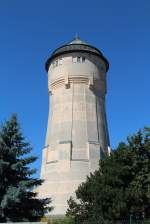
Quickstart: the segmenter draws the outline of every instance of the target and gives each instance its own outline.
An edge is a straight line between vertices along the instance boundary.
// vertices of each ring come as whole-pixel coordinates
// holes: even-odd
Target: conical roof
[[[76,44],[89,45],[89,44],[82,40],[80,38],[78,34],[76,34],[75,38],[70,42],[66,45],[69,45]]]
[[[45,66],[47,71],[48,71],[49,66],[52,60],[56,57],[62,54],[65,54],[75,52],[85,52],[93,54],[98,56],[104,60],[105,61],[107,70],[108,70],[109,66],[109,64],[107,60],[103,55],[101,51],[93,46],[80,39],[78,35],[76,35],[76,37],[70,42],[60,47],[55,50],[47,61]]]

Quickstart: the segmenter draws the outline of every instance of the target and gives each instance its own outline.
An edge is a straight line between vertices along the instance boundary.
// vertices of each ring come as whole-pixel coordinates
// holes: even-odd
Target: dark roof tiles
[[[104,60],[105,61],[107,70],[108,70],[109,66],[109,64],[107,60],[103,55],[100,50],[99,50],[93,46],[92,46],[87,43],[83,41],[77,36],[78,37],[76,37],[70,42],[60,47],[55,50],[47,61],[45,66],[47,71],[48,71],[49,66],[51,62],[53,59],[54,58],[62,54],[64,54],[74,52],[86,52],[91,53],[98,56]]]

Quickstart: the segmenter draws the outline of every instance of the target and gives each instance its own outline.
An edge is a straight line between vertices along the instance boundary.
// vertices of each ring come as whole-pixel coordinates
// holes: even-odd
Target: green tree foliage
[[[137,219],[150,218],[150,128],[145,128],[144,130],[140,131],[134,135],[127,138],[127,143],[120,143],[116,150],[113,151],[110,156],[103,159],[100,162],[99,170],[95,171],[95,173],[90,175],[85,182],[80,185],[76,192],[76,196],[78,200],[75,201],[73,198],[70,198],[68,202],[69,208],[66,214],[74,216],[79,223],[84,223],[83,220],[87,223],[102,223],[103,220],[112,221],[122,219],[129,219],[129,217],[132,213],[132,218]]]
[[[74,217],[70,216],[60,217],[62,218],[58,217],[60,218],[56,217],[53,217],[45,216],[39,221],[43,222],[47,222],[49,224],[75,224],[75,222]]]
[[[6,121],[2,126],[0,130],[0,222],[13,221],[35,221],[44,215],[44,212],[52,209],[48,205],[51,200],[46,198],[47,199],[38,199],[36,196],[38,195],[32,190],[42,184],[43,180],[39,179],[31,176],[36,173],[36,170],[29,167],[30,164],[34,162],[37,158],[34,156],[28,155],[32,150],[30,144],[26,142],[21,132],[20,127],[18,123],[16,115],[13,115],[10,120]]]

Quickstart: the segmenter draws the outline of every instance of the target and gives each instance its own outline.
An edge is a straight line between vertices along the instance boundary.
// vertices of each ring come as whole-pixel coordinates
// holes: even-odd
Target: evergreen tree
[[[37,194],[32,190],[42,184],[43,180],[35,178],[31,176],[36,173],[36,169],[29,168],[29,165],[35,161],[38,157],[28,155],[32,150],[30,144],[26,142],[23,136],[18,123],[16,115],[13,115],[10,120],[6,121],[2,126],[0,130],[0,222],[17,221],[35,221],[40,219],[48,209],[50,212],[51,208],[47,205],[52,201],[49,199],[38,199]]]
[[[127,143],[120,143],[117,149],[112,152],[110,156],[103,159],[100,163],[99,170],[95,171],[95,173],[90,175],[85,182],[80,185],[76,192],[77,202],[72,198],[68,201],[69,207],[66,215],[74,215],[78,222],[79,223],[85,223],[82,221],[86,221],[86,223],[103,223],[103,221],[113,221],[121,219],[128,219],[131,214],[133,219],[137,219],[150,218],[150,149],[150,128],[145,128],[145,129],[132,136],[127,139]]]

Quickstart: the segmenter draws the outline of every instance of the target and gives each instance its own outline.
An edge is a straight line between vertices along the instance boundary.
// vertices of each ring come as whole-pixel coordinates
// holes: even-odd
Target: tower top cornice
[[[46,62],[45,67],[48,72],[49,66],[52,60],[56,57],[62,55],[60,54],[65,54],[75,52],[85,52],[90,53],[99,57],[105,61],[107,71],[109,68],[109,64],[108,60],[107,60],[99,49],[95,47],[80,39],[79,35],[77,33],[75,37],[73,40],[66,44],[58,48],[54,51],[53,52]]]

